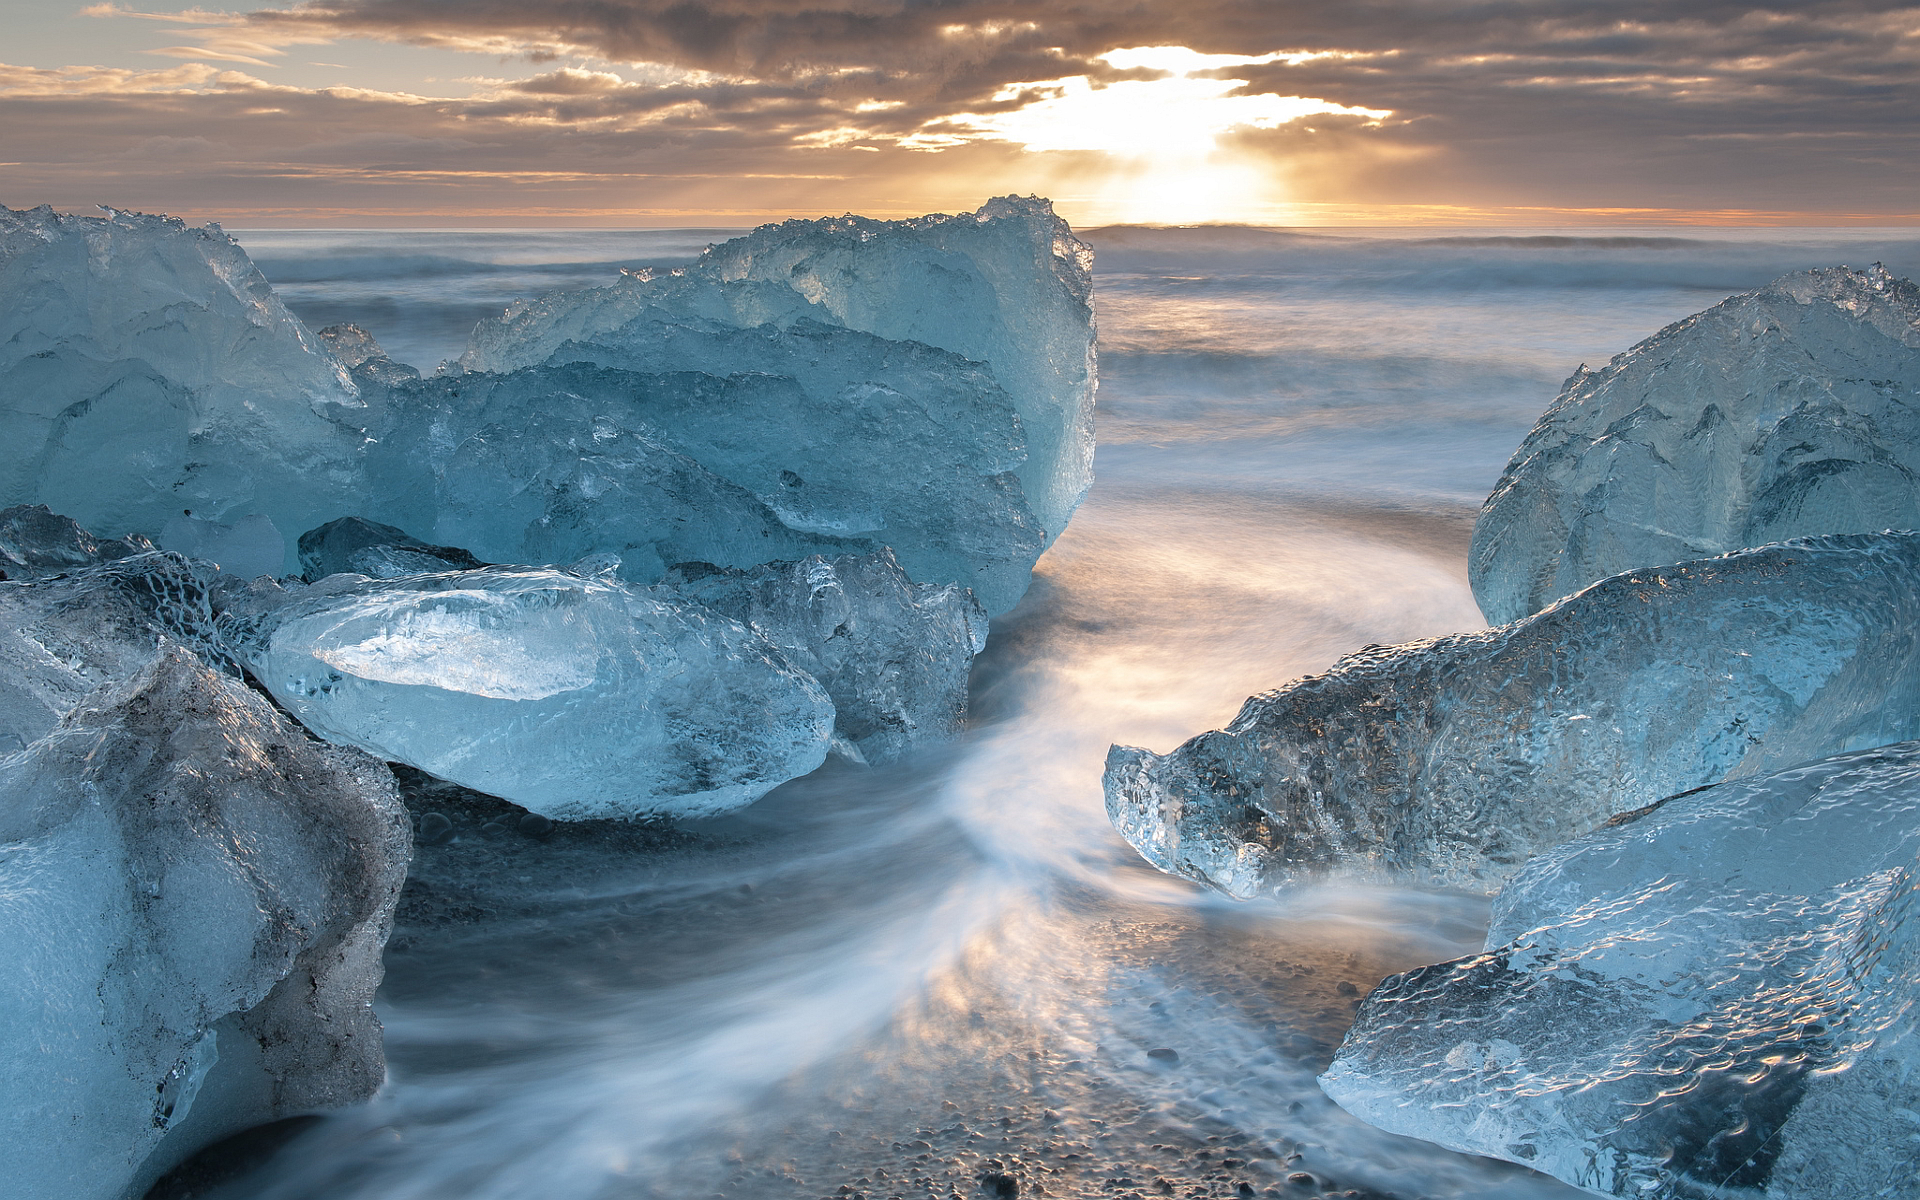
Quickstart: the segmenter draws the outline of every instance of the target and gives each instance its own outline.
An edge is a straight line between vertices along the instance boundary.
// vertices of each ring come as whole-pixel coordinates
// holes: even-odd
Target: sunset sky
[[[1775,5],[1627,0],[1326,0],[716,0],[343,0],[263,8],[153,10],[55,0],[0,0],[0,204],[85,209],[100,203],[244,225],[726,225],[853,210],[883,217],[968,208],[1005,191],[1051,195],[1074,223],[1242,221],[1269,224],[1920,224],[1920,8],[1868,2]]]

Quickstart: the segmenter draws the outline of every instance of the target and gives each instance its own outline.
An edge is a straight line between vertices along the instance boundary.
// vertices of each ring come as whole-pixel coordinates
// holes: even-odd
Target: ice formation
[[[842,531],[848,518],[870,515],[838,496],[784,491],[778,481],[789,471],[810,487],[857,485],[863,464],[844,458],[864,440],[890,441],[924,422],[947,427],[973,470],[1014,475],[1019,486],[1005,488],[1031,506],[1039,548],[1059,535],[1091,480],[1094,372],[1089,253],[1043,200],[1008,197],[991,201],[976,213],[889,223],[854,217],[771,225],[708,251],[696,265],[666,274],[631,272],[611,287],[548,296],[476,328],[462,367],[498,373],[534,365],[590,361],[649,371],[770,372],[788,381],[797,394],[781,402],[792,411],[830,422],[849,404],[856,410],[845,433],[811,435],[795,447],[772,437],[750,446],[728,430],[728,462],[700,460],[756,493],[803,528]],[[917,579],[972,585],[991,612],[1009,606],[997,582],[963,575],[924,575],[904,538],[885,538]]]
[[[1105,781],[1109,815],[1120,832],[1155,866],[1244,897],[1293,880],[1332,872],[1490,890],[1527,859],[1623,813],[1688,788],[1773,770],[1800,760],[1920,736],[1920,533],[1804,538],[1720,557],[1613,576],[1521,622],[1484,631],[1356,652],[1315,676],[1251,697],[1227,730],[1201,734],[1165,756],[1118,745],[1109,754]]]
[[[100,540],[69,518],[53,513],[44,505],[16,505],[0,511],[0,578],[18,580],[38,578],[153,551],[152,543],[139,535]]]
[[[420,372],[409,365],[394,362],[371,333],[355,324],[345,323],[325,327],[317,331],[316,336],[350,372],[356,382],[389,385],[419,378]]]
[[[979,605],[958,585],[913,584],[886,549],[862,556],[812,557],[801,561],[730,570],[683,563],[652,594],[696,601],[752,628],[777,646],[789,662],[817,679],[834,702],[836,748],[857,761],[879,763],[893,760],[917,745],[958,737],[966,717],[968,674],[972,659],[986,644],[987,620]]]
[[[363,438],[357,427],[358,391],[344,367],[287,311],[241,249],[216,227],[190,228],[176,219],[113,212],[103,219],[0,207],[0,502],[45,504],[88,527],[156,535],[167,520],[187,510],[205,520],[227,523],[258,514],[287,532],[305,529],[349,507]]]
[[[1733,1194],[1773,1200],[1837,1200],[1920,1196],[1920,1063],[1914,998],[1920,995],[1920,938],[1914,876],[1920,849],[1920,744],[1909,742],[1798,765],[1767,777],[1720,783],[1630,815],[1534,860],[1499,893],[1484,953],[1391,977],[1369,996],[1321,1085],[1343,1107],[1377,1126],[1471,1153],[1512,1160],[1604,1195],[1654,1199]]]
[[[1606,575],[1800,536],[1920,528],[1920,288],[1877,267],[1868,270],[1826,269],[1793,274],[1668,327],[1596,370],[1576,373],[1516,452],[1480,515],[1471,550],[1470,580],[1481,609],[1494,624],[1515,620]]]
[[[724,378],[692,372],[649,375],[578,364],[436,378],[394,388],[376,400],[378,439],[368,454],[375,510],[389,521],[497,562],[565,563],[597,551],[621,555],[623,579],[649,584],[677,561],[739,566],[890,545],[916,579],[961,583],[1006,608],[1022,593],[1043,538],[1006,466],[1018,460],[1018,442],[1008,431],[967,424],[969,385],[942,383],[913,403],[883,383],[852,390],[824,409],[793,378],[753,372]],[[968,365],[976,384],[993,386]],[[903,357],[931,352],[905,346]]]
[[[793,668],[759,634],[697,605],[670,605],[608,579],[539,568],[493,568],[386,580],[337,574],[311,587],[256,581],[251,596],[227,606],[222,627],[258,678],[303,724],[317,733],[558,818],[708,815],[746,805],[777,785],[820,766],[829,748],[834,706],[815,681]]]
[[[380,1030],[369,1004],[381,974],[380,953],[404,875],[410,832],[387,769],[355,751],[318,746],[238,682],[214,673],[183,647],[165,646],[129,681],[90,693],[49,733],[4,760],[0,783],[0,893],[8,898],[0,939],[0,1068],[8,1080],[0,1120],[11,1131],[6,1171],[10,1194],[92,1200],[138,1196],[158,1173],[204,1144],[263,1121],[366,1099],[385,1078]]]
[[[317,581],[332,574],[349,573],[382,579],[478,568],[485,565],[463,548],[429,545],[397,528],[355,517],[337,519],[300,535],[297,545],[302,572],[308,581]]]

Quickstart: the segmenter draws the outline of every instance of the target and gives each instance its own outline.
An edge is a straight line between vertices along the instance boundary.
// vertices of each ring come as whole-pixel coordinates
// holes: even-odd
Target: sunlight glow
[[[1317,98],[1245,91],[1250,81],[1204,74],[1242,66],[1284,62],[1292,64],[1328,55],[1310,52],[1280,52],[1259,56],[1204,54],[1179,45],[1111,50],[1099,60],[1124,71],[1141,68],[1166,72],[1161,78],[1097,82],[1085,75],[1007,85],[992,98],[997,103],[1018,105],[1001,111],[958,113],[932,121],[899,143],[909,149],[939,151],[985,140],[1015,143],[1030,152],[1097,152],[1111,160],[1101,205],[1129,221],[1172,223],[1232,219],[1251,209],[1271,209],[1278,184],[1262,161],[1222,149],[1221,137],[1239,129],[1273,129],[1312,116],[1360,117],[1373,124],[1393,115],[1391,110],[1348,106]]]

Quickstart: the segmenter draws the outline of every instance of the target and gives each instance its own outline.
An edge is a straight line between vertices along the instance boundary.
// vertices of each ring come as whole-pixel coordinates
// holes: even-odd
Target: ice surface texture
[[[137,536],[100,540],[66,516],[54,514],[45,505],[18,505],[0,510],[0,579],[33,579],[152,551],[154,547],[146,538]]]
[[[965,378],[927,382],[913,402],[881,383],[851,389],[824,408],[794,378],[758,372],[725,377],[694,372],[646,374],[577,364],[438,378],[396,387],[376,400],[378,440],[367,452],[376,511],[392,522],[497,562],[565,563],[598,551],[622,556],[622,577],[650,584],[675,562],[700,561],[735,567],[890,544],[916,579],[970,585],[988,606],[1010,607],[1023,590],[1043,539],[1007,466],[1020,458],[1009,409],[1002,425],[971,423],[971,414],[999,391],[975,366],[963,364]],[[896,359],[931,353],[908,345],[889,352]],[[764,343],[764,334],[736,335]]]
[[[1683,790],[1828,754],[1920,736],[1920,533],[1811,538],[1609,578],[1524,621],[1484,631],[1356,652],[1321,674],[1251,697],[1227,730],[1201,734],[1165,756],[1120,746],[1108,754],[1107,809],[1118,830],[1155,866],[1241,896],[1331,872],[1490,890],[1531,857],[1624,813]]]
[[[780,403],[788,413],[766,436],[748,438],[732,427],[717,432],[726,445],[687,451],[722,475],[758,494],[800,530],[882,535],[917,579],[973,585],[991,612],[1010,606],[999,580],[923,573],[904,488],[923,472],[903,453],[865,488],[893,488],[863,505],[853,498],[862,488],[861,441],[915,445],[916,427],[930,423],[965,453],[966,465],[990,480],[1004,472],[1016,478],[996,485],[1031,508],[1033,553],[1060,533],[1091,480],[1094,374],[1089,251],[1041,199],[993,200],[976,213],[888,222],[852,217],[771,225],[708,251],[696,265],[666,274],[630,273],[612,287],[552,295],[476,328],[462,366],[484,372],[583,361],[647,371],[769,372],[790,382],[796,394]],[[802,440],[792,445],[784,435],[794,420]],[[678,424],[665,432],[670,441],[691,431]],[[924,505],[952,503],[929,490]],[[943,469],[951,454],[929,460]]]
[[[158,534],[165,521],[184,512],[226,524],[244,516],[264,516],[288,535],[348,510],[362,436],[352,422],[329,420],[329,412],[359,406],[357,390],[341,363],[285,309],[242,250],[216,227],[190,228],[176,219],[119,213],[100,219],[0,207],[0,503],[43,503],[92,529]]]
[[[1606,575],[1804,535],[1920,528],[1920,288],[1877,267],[1870,270],[1826,269],[1794,274],[1672,325],[1596,370],[1576,373],[1517,451],[1479,516],[1472,545],[1469,578],[1483,613],[1496,624],[1517,619]]]
[[[7,898],[0,945],[0,1067],[7,1080],[0,1120],[8,1130],[7,1190],[14,1195],[109,1200],[140,1194],[157,1173],[203,1144],[262,1121],[366,1099],[385,1077],[380,1031],[369,1004],[381,974],[380,953],[405,871],[410,834],[388,771],[356,751],[318,746],[259,697],[170,645],[127,683],[94,692],[46,736],[0,762],[0,894]]]
[[[1526,1165],[1603,1194],[1654,1198],[1738,1195],[1817,1200],[1920,1196],[1920,1142],[1913,1136],[1920,1099],[1914,1004],[1920,993],[1920,908],[1913,879],[1920,850],[1920,744],[1910,742],[1826,759],[1681,795],[1558,848],[1528,864],[1497,897],[1485,953],[1388,978],[1366,1001],[1321,1085],[1342,1106],[1382,1128]]]
[[[986,645],[987,619],[977,602],[958,585],[913,584],[885,548],[865,556],[846,555],[732,570],[689,564],[675,571],[652,594],[695,601],[751,627],[778,647],[789,662],[819,681],[835,704],[835,746],[854,760],[881,764],[919,745],[958,737],[966,717],[970,661]]]
[[[228,628],[256,676],[308,729],[558,818],[706,815],[740,807],[825,760],[834,708],[815,680],[793,669],[763,637],[697,605],[672,606],[614,582],[551,569],[492,568],[389,580],[340,575],[278,595],[269,580],[258,583],[251,604],[233,604]]]
[[[317,581],[331,574],[352,573],[380,579],[478,568],[485,565],[464,549],[426,544],[398,528],[349,516],[331,522],[302,534],[297,543],[302,572],[308,581]]]

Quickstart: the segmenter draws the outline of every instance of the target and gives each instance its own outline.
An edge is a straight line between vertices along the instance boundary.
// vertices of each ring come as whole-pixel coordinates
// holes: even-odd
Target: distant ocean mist
[[[477,841],[421,849],[416,880],[480,898],[439,924],[419,892],[403,910],[379,1007],[388,1029],[392,1080],[380,1100],[316,1124],[231,1194],[267,1200],[426,1200],[1005,1195],[1003,1178],[1058,1196],[1152,1194],[1164,1178],[1182,1195],[1302,1194],[1567,1200],[1581,1193],[1540,1176],[1373,1131],[1332,1106],[1314,1086],[1357,1001],[1386,973],[1477,949],[1487,905],[1471,897],[1386,888],[1321,888],[1241,905],[1151,871],[1106,824],[1100,764],[1113,741],[1163,750],[1230,719],[1242,700],[1361,648],[1479,627],[1464,564],[1472,517],[1514,448],[1577,365],[1597,365],[1675,320],[1797,268],[1883,262],[1897,274],[1920,274],[1920,234],[1909,230],[1353,231],[1094,229],[1101,374],[1095,488],[975,667],[968,739],[882,771],[831,766],[725,821],[685,823],[657,852],[551,853],[531,845],[497,866]],[[472,323],[517,298],[612,281],[619,266],[684,264],[727,230],[555,232],[236,232],[293,309],[312,326],[353,320],[423,371],[460,354]]]

